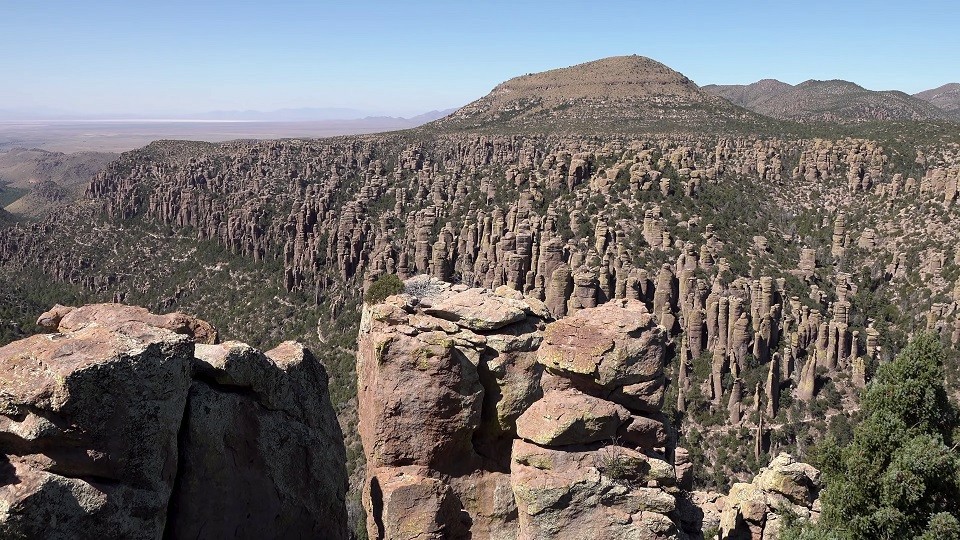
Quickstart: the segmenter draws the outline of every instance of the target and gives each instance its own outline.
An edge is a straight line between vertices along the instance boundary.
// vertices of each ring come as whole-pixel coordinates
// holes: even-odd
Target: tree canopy
[[[960,454],[954,444],[958,415],[946,392],[944,385],[943,351],[937,337],[924,334],[912,342],[890,363],[882,366],[862,397],[863,421],[854,429],[854,439],[844,447],[829,438],[818,449],[818,463],[823,471],[825,487],[821,495],[823,511],[819,524],[795,536],[802,539],[889,539],[918,538],[926,540],[960,539]]]

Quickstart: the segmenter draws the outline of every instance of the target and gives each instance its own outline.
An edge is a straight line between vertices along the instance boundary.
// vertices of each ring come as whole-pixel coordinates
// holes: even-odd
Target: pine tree
[[[908,345],[894,361],[881,367],[862,398],[863,421],[855,428],[853,441],[842,447],[829,439],[822,444],[818,453],[826,487],[821,495],[823,513],[819,524],[793,537],[807,539],[898,539],[911,538],[949,540],[960,540],[960,453],[953,444],[959,417],[944,388],[943,353],[936,336],[924,335]]]

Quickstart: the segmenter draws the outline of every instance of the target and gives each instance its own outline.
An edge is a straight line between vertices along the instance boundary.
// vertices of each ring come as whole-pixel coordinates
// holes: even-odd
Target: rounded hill
[[[755,120],[755,115],[703,91],[686,76],[660,63],[645,57],[633,55],[606,58],[569,67],[516,77],[498,85],[487,95],[465,106],[433,125],[442,129],[509,128],[533,131],[569,128],[591,131],[598,129],[618,131],[684,126],[697,127],[718,126],[733,121]]]

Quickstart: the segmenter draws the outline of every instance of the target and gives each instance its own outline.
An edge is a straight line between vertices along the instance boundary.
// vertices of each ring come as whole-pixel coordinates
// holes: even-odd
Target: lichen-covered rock
[[[658,378],[663,373],[665,334],[652,315],[648,313],[643,303],[635,300],[614,300],[593,309],[579,311],[573,315],[550,324],[545,331],[543,343],[539,350],[538,361],[550,370],[572,377],[584,378],[607,388],[628,386]]]
[[[767,539],[775,540],[779,538],[783,512],[789,512],[801,519],[816,521],[819,516],[818,498],[820,486],[820,472],[810,465],[796,462],[789,454],[781,453],[749,483],[735,483],[724,500],[720,520],[720,540],[738,540],[744,538]]]
[[[455,322],[463,327],[478,331],[484,331],[495,330],[524,319],[526,315],[522,302],[494,294],[484,289],[474,288],[449,296],[431,307],[426,308],[424,312],[437,317]]]
[[[563,450],[547,449],[517,439],[514,444],[511,478],[519,512],[520,532],[518,538],[526,540],[555,538],[588,539],[618,539],[622,538],[655,539],[677,538],[679,531],[676,524],[666,515],[676,510],[676,497],[660,488],[647,488],[647,481],[661,475],[672,475],[672,466],[626,448],[611,446]]]
[[[10,464],[0,492],[0,534],[12,538],[66,538],[78,534],[91,538],[161,538],[165,527],[167,505],[177,472],[177,439],[191,382],[192,342],[188,337],[129,318],[106,326],[89,319],[66,333],[38,335],[0,347],[0,448]]]
[[[805,463],[795,462],[789,454],[781,454],[772,460],[769,466],[762,469],[755,478],[753,483],[766,492],[779,493],[787,497],[792,503],[809,507],[817,496],[820,484],[820,471]]]
[[[325,369],[300,345],[289,341],[265,355],[243,344],[201,345],[196,355],[193,334],[212,341],[216,334],[208,323],[185,315],[156,316],[140,308],[108,304],[56,310],[47,319],[57,319],[57,333],[37,335],[0,348],[0,448],[9,467],[0,480],[0,536],[7,538],[86,538],[237,537],[278,538],[313,536],[338,539],[347,537],[345,495],[347,486],[343,440],[329,399]]]
[[[164,315],[156,315],[141,307],[118,304],[93,304],[76,308],[58,305],[38,318],[38,325],[63,333],[73,331],[89,325],[117,326],[126,322],[137,321],[191,337],[195,343],[215,344],[219,338],[217,329],[209,323],[193,316],[177,312]]]
[[[517,435],[521,438],[544,446],[558,446],[582,444],[613,439],[621,427],[630,417],[629,412],[623,407],[607,401],[572,390],[546,392],[543,397],[528,408],[517,420]]]
[[[549,310],[536,300],[503,288],[494,292],[451,289],[452,294],[432,296],[424,307],[403,295],[387,298],[384,303],[364,307],[357,360],[360,430],[368,465],[364,499],[370,537],[405,538],[406,531],[422,529],[427,537],[459,537],[465,518],[471,539],[596,538],[674,538],[680,531],[673,517],[677,507],[675,466],[643,453],[667,446],[667,427],[658,414],[663,400],[663,333],[640,301],[612,302],[598,308],[581,309],[567,320],[593,325],[572,337],[599,342],[596,358],[604,365],[590,376],[543,363],[545,348],[563,349],[577,366],[577,343],[565,340],[565,321],[543,324]],[[450,298],[470,296],[487,303],[484,316],[449,316]],[[482,318],[487,321],[512,321],[492,330],[463,322]],[[406,502],[397,493],[421,493],[422,502]],[[409,508],[410,520],[386,508]],[[545,344],[552,327],[553,345]],[[515,321],[512,308],[524,315]]]
[[[413,531],[435,517],[439,524],[425,529],[448,538],[461,537],[459,519],[469,515],[469,532],[473,538],[514,539],[517,534],[516,506],[509,481],[510,445],[516,434],[517,418],[542,395],[536,352],[542,338],[542,316],[548,315],[542,303],[507,290],[497,294],[469,290],[441,296],[438,304],[466,293],[483,298],[491,311],[484,320],[504,320],[496,311],[518,308],[521,318],[479,335],[471,328],[479,317],[455,318],[430,306],[423,309],[400,296],[387,298],[386,303],[364,307],[357,362],[359,405],[359,428],[368,466],[363,500],[367,513],[367,532],[374,538],[384,530]],[[405,524],[404,512],[398,510],[378,524],[377,509],[393,504],[375,486],[394,485],[396,476],[409,475],[408,467],[417,467],[416,489],[436,493],[421,506],[411,518],[417,523]],[[406,494],[415,488],[400,484]]]
[[[405,325],[382,326],[361,338],[357,358],[360,434],[365,447],[369,466],[417,465],[442,469],[469,465],[475,457],[471,441],[473,432],[480,426],[483,390],[477,371],[479,356],[469,343],[457,343],[452,336],[441,330],[419,332]]]

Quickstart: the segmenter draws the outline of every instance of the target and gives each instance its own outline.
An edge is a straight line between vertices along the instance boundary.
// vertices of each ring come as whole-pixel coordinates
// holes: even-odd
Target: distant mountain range
[[[748,85],[708,85],[701,88],[684,75],[652,59],[634,55],[607,58],[574,66],[513,78],[495,87],[490,93],[430,125],[439,129],[465,130],[492,127],[503,130],[538,129],[612,132],[611,131],[688,129],[729,131],[734,130],[758,131],[764,126],[771,126],[770,119],[799,123],[822,122],[841,124],[894,120],[927,121],[960,121],[960,85],[952,84],[912,96],[900,91],[873,91],[844,80],[819,81],[813,80],[794,85],[768,78]]]
[[[837,122],[841,123],[886,120],[908,120],[921,121],[960,120],[960,85],[954,84],[916,94],[912,96],[900,91],[875,91],[866,89],[852,82],[841,80],[809,80],[796,85],[792,85],[773,79],[766,79],[747,85],[706,85],[703,90],[747,109],[773,118],[803,122]]]
[[[288,122],[362,121],[367,120],[381,122],[388,121],[392,124],[403,123],[417,125],[440,118],[456,109],[434,110],[408,118],[374,114],[356,109],[320,107],[321,108],[290,108],[268,111],[245,110],[241,111],[215,111],[191,114],[173,115],[115,114],[102,114],[84,115],[52,109],[8,110],[0,109],[0,121],[106,121],[110,120],[135,121],[147,119],[154,120],[185,121],[207,121]]]
[[[960,83],[952,83],[911,95],[897,90],[873,91],[846,80],[810,80],[794,85],[774,79],[765,79],[746,85],[708,85],[699,87],[685,76],[654,60],[637,55],[607,58],[570,67],[517,77],[500,84],[489,94],[459,109],[433,110],[410,118],[381,115],[358,109],[330,107],[287,108],[270,111],[246,110],[224,110],[178,115],[107,114],[81,115],[50,108],[26,110],[0,110],[0,122],[46,121],[91,122],[115,121],[228,122],[288,123],[307,122],[349,122],[351,132],[412,128],[450,116],[436,125],[442,127],[467,128],[493,124],[503,124],[517,127],[578,120],[588,123],[611,121],[639,126],[657,124],[763,124],[763,118],[748,113],[787,121],[849,123],[890,120],[933,121],[960,121]]]

